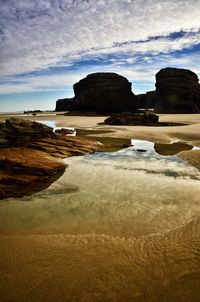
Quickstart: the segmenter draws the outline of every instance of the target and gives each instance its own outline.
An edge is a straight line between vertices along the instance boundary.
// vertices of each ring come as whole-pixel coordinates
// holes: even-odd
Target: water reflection
[[[193,302],[199,301],[200,293],[199,280],[200,276],[199,241],[200,219],[195,218],[200,212],[199,198],[200,194],[200,173],[197,169],[174,156],[162,156],[155,151],[153,143],[142,141],[132,140],[133,146],[116,152],[99,152],[85,156],[65,159],[70,166],[59,180],[52,184],[48,189],[21,199],[9,199],[0,203],[0,234],[21,234],[13,236],[0,236],[1,284],[3,301],[85,301],[113,301],[158,302],[162,301]],[[32,235],[23,237],[24,232]]]
[[[40,120],[42,121],[36,121],[38,122],[46,125],[54,129],[53,130],[55,133],[55,130],[62,129],[67,129],[72,130],[75,132],[71,134],[67,134],[67,135],[72,136],[76,136],[76,132],[74,128],[68,127],[58,127],[56,126],[56,122],[52,121],[48,121],[44,120],[46,121]]]
[[[154,143],[142,140],[136,140],[132,139],[131,142],[134,148],[133,149],[138,151],[141,152],[151,152],[151,154],[158,153],[159,155],[166,156],[172,156],[177,154],[182,151],[190,150],[195,149],[200,149],[189,144],[181,142],[177,142],[169,144],[164,144]]]
[[[95,233],[126,237],[138,237],[142,235],[159,232],[176,227],[189,221],[195,215],[200,212],[199,196],[200,192],[199,182],[200,178],[200,172],[194,167],[186,163],[175,156],[162,156],[155,152],[153,143],[133,140],[133,146],[116,152],[99,152],[85,156],[65,159],[69,167],[60,179],[52,185],[48,189],[21,199],[10,199],[0,204],[1,211],[0,228],[0,233],[65,233],[70,234]],[[147,152],[138,152],[137,149],[145,149]]]

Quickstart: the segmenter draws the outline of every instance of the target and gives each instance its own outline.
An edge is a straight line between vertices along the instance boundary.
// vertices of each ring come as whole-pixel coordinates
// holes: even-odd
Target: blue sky
[[[170,67],[187,68],[195,72],[200,78],[200,0],[72,0],[0,0],[0,112],[41,109],[46,110],[54,110],[56,99],[73,96],[73,84],[90,73],[97,72],[115,72],[124,76],[132,83],[132,91],[137,94],[155,89],[155,75],[161,68]]]

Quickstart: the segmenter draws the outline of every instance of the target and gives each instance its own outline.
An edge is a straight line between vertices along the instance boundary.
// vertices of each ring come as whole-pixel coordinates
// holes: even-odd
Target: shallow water
[[[200,212],[200,171],[174,156],[162,156],[155,151],[153,143],[132,139],[133,146],[116,152],[91,154],[86,156],[69,158],[65,160],[69,165],[64,175],[47,189],[31,196],[18,199],[14,198],[6,199],[0,203],[0,289],[0,293],[3,301],[16,302],[62,302],[133,302],[200,302],[200,220],[198,216]]]
[[[40,113],[37,113],[33,114],[35,113],[32,113],[28,114],[1,114],[2,116],[9,117],[14,117],[18,118],[16,117],[31,116],[56,116],[56,113],[45,113],[47,114],[43,113],[44,114]]]
[[[93,233],[127,237],[138,237],[142,235],[168,230],[190,221],[194,216],[200,214],[200,204],[199,200],[200,192],[199,182],[200,178],[200,171],[175,156],[162,156],[155,152],[154,143],[132,139],[133,146],[116,152],[104,153],[97,152],[91,155],[69,158],[65,160],[69,165],[62,177],[45,190],[27,197],[19,199],[13,198],[7,199],[0,204],[1,215],[0,224],[0,233],[45,233],[49,234],[60,233],[74,234]]]
[[[56,122],[52,121],[46,121],[40,120],[42,121],[36,121],[38,122],[46,125],[54,129],[52,130],[54,131],[60,129],[67,129],[74,130],[74,133],[72,134],[67,134],[70,136],[75,136],[76,134],[76,132],[74,128],[68,127],[58,127],[56,126]]]

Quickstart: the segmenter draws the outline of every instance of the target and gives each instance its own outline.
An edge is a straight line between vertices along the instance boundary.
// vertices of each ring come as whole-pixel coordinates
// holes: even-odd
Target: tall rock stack
[[[145,108],[146,106],[146,94],[138,94],[137,96],[136,94],[137,100],[137,107],[140,108]]]
[[[73,98],[65,98],[63,99],[58,99],[56,103],[56,106],[55,111],[68,111],[72,109],[73,103]]]
[[[153,108],[155,107],[156,99],[156,91],[149,91],[147,92],[146,93],[146,108]]]
[[[146,92],[146,94],[141,94],[137,95],[137,104],[138,108],[142,108],[151,109],[155,107],[156,97],[156,91],[150,91]]]
[[[135,112],[137,105],[137,98],[133,93],[131,89],[131,84],[126,78],[115,73],[94,73],[89,75],[85,78],[81,80],[73,86],[75,95],[74,100],[74,104],[73,109],[78,111],[89,112],[94,112],[102,114],[107,114],[117,112],[128,111]]]
[[[196,74],[191,71],[186,69],[170,68],[166,68],[159,71],[156,75],[156,98],[155,111],[162,113],[196,113],[200,112],[200,86],[198,82],[198,78]]]

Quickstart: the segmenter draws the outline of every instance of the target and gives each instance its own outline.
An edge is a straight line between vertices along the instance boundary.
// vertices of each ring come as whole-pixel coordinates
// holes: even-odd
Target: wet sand
[[[131,237],[127,238],[101,234],[81,234],[71,235],[66,233],[51,235],[38,234],[26,235],[0,235],[0,297],[3,302],[41,302],[57,301],[92,302],[100,301],[139,302],[200,302],[200,217],[194,216],[191,222],[172,230],[143,236],[137,238]],[[126,138],[143,139],[158,143],[168,143],[176,141],[188,142],[195,146],[200,147],[200,114],[182,114],[180,115],[160,115],[160,122],[176,122],[189,124],[185,126],[162,127],[118,126],[99,125],[106,117],[102,117],[62,116],[64,115],[48,116],[23,117],[33,120],[50,120],[56,122],[56,126],[86,129],[112,130],[111,134],[103,132],[102,136]],[[190,150],[179,153],[181,158],[199,167],[200,159],[200,150]],[[0,122],[6,117],[0,116]]]
[[[46,121],[50,120],[55,122],[57,127],[71,127],[75,128],[88,129],[109,130],[113,131],[112,137],[131,138],[148,140],[153,142],[164,143],[169,143],[178,140],[187,142],[191,142],[196,145],[200,147],[200,114],[159,114],[159,121],[162,122],[182,123],[188,125],[180,126],[161,126],[157,127],[141,126],[116,126],[104,125],[102,124],[106,117],[105,116],[101,117],[65,116],[61,113],[57,113],[56,115],[52,115],[52,111],[50,114],[46,113],[42,116],[38,115],[34,116],[21,116],[21,114],[15,114],[20,118],[29,119],[33,121],[39,121],[43,120]],[[9,117],[8,115],[0,114],[0,121],[5,121],[5,119]],[[103,134],[103,136],[110,136],[108,132],[107,134]]]
[[[200,297],[200,259],[199,255],[200,237],[200,218],[190,223],[167,233],[145,236],[138,239],[130,238],[128,239],[96,234],[87,235],[81,234],[76,236],[63,234],[51,235],[7,236],[0,236],[0,242],[1,246],[0,255],[1,273],[0,277],[1,289],[1,301],[20,302],[42,302],[46,301],[57,302],[69,301],[86,302],[117,301],[122,302],[126,301],[141,302],[198,302]]]
[[[15,114],[20,118],[29,119],[33,121],[54,121],[57,127],[70,127],[82,129],[97,130],[103,130],[112,131],[109,133],[103,133],[97,136],[110,137],[133,139],[138,139],[150,141],[156,143],[171,143],[179,141],[191,144],[196,147],[200,147],[200,114],[159,114],[159,121],[161,122],[182,123],[187,125],[179,126],[161,126],[157,127],[141,126],[116,126],[104,125],[103,122],[106,118],[105,116],[101,117],[67,116],[64,116],[63,113],[58,113],[54,116],[52,112],[49,113],[45,112],[42,116],[38,115],[34,116],[31,115],[27,116],[21,116],[21,114]],[[184,160],[190,157],[190,162],[193,163],[193,161],[200,161],[200,154],[195,153],[192,150],[187,152],[187,156],[184,156]],[[4,121],[9,115],[0,114],[0,122]]]

